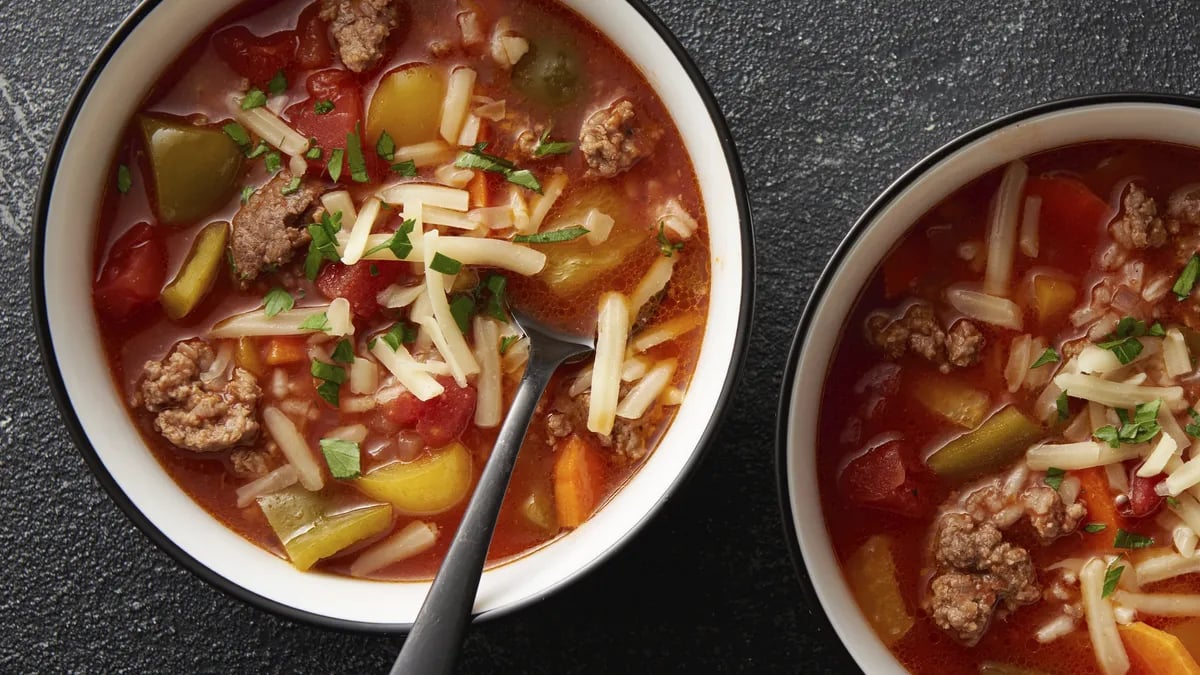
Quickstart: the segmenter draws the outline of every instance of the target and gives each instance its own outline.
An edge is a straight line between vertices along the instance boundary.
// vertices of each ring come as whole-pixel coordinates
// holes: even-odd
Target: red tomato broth
[[[538,279],[508,275],[510,302],[543,318],[579,330],[593,330],[598,298],[605,289],[629,293],[659,251],[652,222],[640,222],[656,198],[671,194],[702,226],[688,242],[659,306],[656,322],[687,313],[706,314],[708,301],[709,253],[703,207],[684,145],[661,102],[628,59],[594,28],[567,9],[547,0],[507,0],[488,5],[489,13],[510,16],[516,33],[538,35],[550,32],[578,47],[589,85],[573,102],[552,111],[526,99],[507,84],[509,76],[489,59],[458,52],[434,59],[427,47],[429,38],[454,38],[458,33],[455,2],[424,3],[408,12],[412,25],[392,36],[390,54],[381,65],[358,76],[343,70],[342,80],[359,88],[363,116],[382,75],[413,62],[472,66],[479,74],[474,93],[508,101],[509,106],[552,121],[553,139],[576,140],[577,129],[597,106],[607,105],[615,94],[634,102],[640,113],[665,132],[654,153],[613,179],[583,177],[587,166],[579,152],[525,165],[544,179],[555,165],[572,178],[565,194],[545,220],[553,224],[568,197],[606,179],[624,193],[638,222],[618,222],[615,228],[643,228],[647,239],[634,256],[566,299]],[[214,35],[237,26],[259,37],[297,29],[297,15],[314,4],[312,0],[252,0],[237,7],[197,38],[148,92],[139,112],[220,126],[231,117],[218,95],[241,77],[213,48]],[[155,301],[133,322],[97,318],[117,389],[128,403],[139,382],[144,362],[162,358],[176,342],[205,333],[223,318],[259,307],[273,280],[257,281],[247,290],[241,290],[222,272],[205,298],[184,320],[171,321]],[[238,509],[233,491],[248,481],[231,476],[227,451],[207,456],[176,448],[159,436],[145,411],[130,410],[150,450],[176,482],[209,512],[240,535],[281,557],[287,557],[257,504]],[[555,454],[542,425],[534,422],[517,464],[488,558],[493,565],[530,552],[564,534],[537,529],[518,511],[518,496],[549,482]],[[110,174],[121,164],[130,167],[134,188],[124,195],[110,188],[100,206],[94,253],[95,277],[99,278],[110,261],[114,242],[139,222],[155,222],[149,163],[135,120],[125,131]],[[465,508],[466,499],[446,512],[420,518],[442,530],[433,548],[370,575],[381,579],[421,579],[433,576]],[[361,423],[371,427],[373,413],[346,413],[334,409],[317,399],[308,361],[278,367],[303,389],[303,396],[316,402],[319,415],[300,429],[311,442],[333,427]],[[196,234],[211,221],[230,221],[242,205],[236,196],[205,219],[178,227],[154,226],[165,245],[168,281],[180,271]],[[698,328],[684,337],[653,348],[647,353],[655,359],[678,358],[673,384],[685,389],[695,367],[703,332]],[[308,104],[310,74],[342,68],[334,50],[331,62],[307,70],[294,61],[284,67],[292,107]],[[497,430],[477,429],[472,422],[461,438],[473,456],[474,483],[487,459]],[[372,172],[372,183],[363,187],[343,177],[340,185],[359,198],[391,179],[364,131],[362,145]],[[327,483],[322,493],[344,510],[373,502],[348,484],[333,480],[318,454]],[[631,478],[641,463],[608,459],[600,508]],[[317,571],[347,575],[355,553],[391,532],[360,542],[313,567]],[[258,186],[270,178],[259,160],[245,162],[241,184]],[[298,278],[297,307],[323,297],[316,284]],[[673,418],[673,409],[663,409],[646,442],[652,450]],[[494,134],[488,153],[511,157],[514,149],[508,134]],[[381,325],[365,331],[361,325],[353,337],[361,355],[366,337]],[[546,401],[570,383],[562,376],[547,394]],[[264,375],[262,406],[275,403]],[[363,471],[377,468],[365,452],[371,441],[363,445]],[[493,189],[499,185],[507,196],[508,184],[485,173]],[[505,386],[506,407],[516,380],[509,378]],[[397,514],[393,530],[414,519]],[[298,277],[298,261],[280,271]],[[376,232],[396,227],[381,219]],[[265,88],[256,76],[251,84]]]
[[[954,319],[959,316],[939,299],[943,288],[957,282],[978,282],[983,276],[955,253],[959,244],[976,241],[985,257],[984,231],[990,202],[998,185],[1003,166],[967,183],[921,217],[895,246],[858,295],[826,372],[817,432],[816,470],[826,524],[836,556],[843,564],[871,535],[888,534],[902,597],[916,624],[890,649],[909,670],[919,673],[977,673],[981,663],[989,661],[1048,672],[1100,673],[1083,620],[1072,634],[1047,644],[1038,643],[1033,633],[1056,614],[1043,600],[995,619],[976,647],[966,647],[935,626],[922,604],[933,571],[929,554],[935,508],[955,493],[968,494],[972,483],[956,487],[929,474],[918,477],[931,509],[919,518],[910,518],[858,504],[843,491],[841,476],[847,465],[884,440],[901,438],[925,458],[965,431],[928,411],[907,389],[914,374],[934,369],[911,353],[892,363],[869,342],[863,327],[868,316],[882,310],[897,318],[913,297],[932,302]],[[1200,150],[1150,142],[1108,141],[1057,148],[1026,158],[1031,183],[1039,177],[1077,181],[1095,194],[1108,208],[1089,230],[1058,228],[1042,214],[1039,258],[1031,260],[1017,251],[1013,274],[1014,286],[1031,268],[1050,265],[1074,276],[1079,307],[1097,278],[1094,268],[1097,247],[1110,240],[1106,224],[1118,213],[1123,189],[1135,180],[1160,201],[1177,188],[1200,180]],[[1011,339],[1023,332],[1047,336],[1054,349],[1083,335],[1064,315],[1050,325],[1039,327],[1030,304],[1025,310],[1024,331],[1013,331],[977,322],[988,342],[979,365],[954,371],[953,376],[990,395],[990,414],[1009,403],[1027,411],[1041,389],[1008,393],[1003,371]],[[1005,538],[1028,548],[1036,570],[1071,556],[1085,556],[1093,538],[1100,537],[1111,546],[1113,531],[1090,535],[1080,530],[1046,547],[1036,543],[1024,520],[1006,532]],[[1200,576],[1189,574],[1145,587],[1150,592],[1200,592]],[[1177,272],[1169,246],[1145,254],[1147,271],[1156,265]],[[1160,629],[1182,621],[1138,613],[1138,619]],[[1127,526],[1137,532],[1157,531],[1152,518]],[[1168,309],[1163,323],[1186,310]],[[1072,415],[1080,409],[1081,401],[1071,400]],[[924,256],[922,265],[913,265],[913,256]],[[1173,295],[1159,305],[1175,306]]]

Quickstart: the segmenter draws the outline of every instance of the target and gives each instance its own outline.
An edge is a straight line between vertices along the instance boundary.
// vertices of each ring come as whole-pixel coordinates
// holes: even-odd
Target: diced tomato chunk
[[[133,227],[113,244],[104,267],[94,288],[94,296],[98,310],[107,316],[117,320],[127,319],[159,298],[167,274],[167,254],[164,242],[153,225],[142,223]]]
[[[912,517],[919,517],[927,511],[929,506],[929,496],[919,481],[920,467],[909,447],[902,440],[892,440],[872,448],[849,463],[841,475],[842,488],[850,499],[862,505]]]
[[[360,91],[361,87],[355,75],[346,70],[330,69],[311,74],[306,82],[309,98],[286,108],[285,116],[299,132],[307,137],[316,139],[316,143],[322,150],[322,158],[309,161],[315,170],[325,172],[333,149],[346,149],[348,135],[359,131],[361,146],[369,175],[377,179],[386,168],[373,147],[368,142],[362,133],[363,107]],[[339,182],[348,183],[352,181],[348,153],[343,160]],[[333,109],[318,115],[316,105],[325,102],[331,103]]]
[[[402,428],[413,429],[421,436],[427,447],[440,448],[459,438],[470,424],[475,409],[477,392],[474,386],[460,387],[450,378],[438,378],[445,388],[443,394],[428,401],[420,401],[408,391],[385,404],[383,412],[387,419]]]
[[[1043,258],[1054,259],[1054,252],[1080,258],[1082,264],[1086,264],[1100,234],[1110,215],[1110,206],[1079,180],[1064,176],[1040,177],[1029,177],[1026,186],[1026,196],[1038,196],[1042,201],[1039,216],[1039,241],[1049,252],[1043,254]]]
[[[1119,506],[1118,510],[1122,516],[1133,518],[1147,518],[1157,514],[1166,499],[1156,493],[1155,488],[1167,477],[1163,474],[1148,478],[1136,476],[1136,467],[1131,473],[1129,481],[1129,500]]]
[[[296,31],[299,36],[299,47],[296,54],[296,62],[299,67],[308,70],[329,67],[333,62],[333,56],[329,41],[327,23],[319,17],[322,2],[318,1],[311,4],[300,14]]]
[[[298,37],[294,31],[283,31],[265,36],[255,36],[247,27],[238,25],[221,31],[213,36],[212,45],[218,56],[236,72],[260,86],[268,82],[281,70],[286,71],[294,62],[298,45]]]
[[[323,267],[316,280],[317,287],[325,296],[331,299],[341,297],[348,300],[355,315],[364,318],[372,318],[378,313],[380,306],[377,299],[379,293],[408,273],[411,267],[406,263],[398,261],[362,261],[351,266],[335,262],[328,263]]]

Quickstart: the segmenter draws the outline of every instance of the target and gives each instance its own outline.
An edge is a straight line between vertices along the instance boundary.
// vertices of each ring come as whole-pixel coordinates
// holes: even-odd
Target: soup
[[[706,225],[694,173],[677,129],[642,74],[596,29],[561,5],[545,0],[246,2],[205,31],[161,76],[125,129],[96,226],[94,305],[115,383],[149,448],[182,489],[230,529],[304,570],[390,580],[430,578],[445,552],[525,367],[529,346],[509,316],[509,304],[565,330],[598,336],[596,359],[561,369],[541,402],[515,468],[488,558],[494,563],[531,551],[582,524],[639,468],[670,423],[695,368],[707,309],[709,270]]]
[[[1200,504],[1196,359],[1200,354],[1200,319],[1195,288],[1200,270],[1200,150],[1151,142],[1113,141],[1068,146],[1031,156],[973,179],[922,216],[888,255],[858,297],[831,362],[820,407],[818,465],[826,524],[849,587],[881,641],[914,673],[1105,673],[1196,672],[1200,646]]]

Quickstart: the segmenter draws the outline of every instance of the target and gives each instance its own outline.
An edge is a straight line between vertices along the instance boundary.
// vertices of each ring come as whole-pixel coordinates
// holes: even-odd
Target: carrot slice
[[[289,337],[275,337],[268,340],[265,361],[270,366],[283,365],[300,362],[308,359],[305,338]]]
[[[1140,672],[1155,673],[1171,673],[1175,675],[1200,675],[1200,666],[1188,651],[1178,637],[1140,622],[1118,627],[1118,629],[1133,663],[1140,667]]]
[[[1109,549],[1117,530],[1125,525],[1123,518],[1119,514],[1104,470],[1096,467],[1071,472],[1080,480],[1081,486],[1080,498],[1087,508],[1086,522],[1102,524],[1106,526],[1096,534],[1084,534],[1087,543],[1094,549]]]
[[[560,446],[554,467],[554,492],[556,512],[560,526],[571,528],[577,527],[589,518],[602,494],[604,479],[604,460],[599,451],[578,435],[572,435]]]

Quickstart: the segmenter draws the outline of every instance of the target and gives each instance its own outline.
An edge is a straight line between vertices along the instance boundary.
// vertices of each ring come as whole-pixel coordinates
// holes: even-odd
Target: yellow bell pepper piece
[[[386,504],[375,504],[338,513],[332,513],[330,501],[318,493],[311,493],[298,486],[258,498],[258,502],[271,526],[283,545],[293,565],[302,570],[309,570],[317,561],[331,556],[358,542],[385,532],[392,524],[392,507]]]
[[[159,220],[167,225],[186,225],[204,218],[223,205],[233,196],[244,158],[242,151],[220,128],[205,127],[142,115],[139,120],[155,188],[154,202]]]
[[[445,77],[441,70],[425,64],[413,64],[389,73],[380,82],[370,101],[367,114],[367,139],[372,148],[377,143],[383,131],[387,132],[398,147],[413,145],[438,139],[439,134],[441,111],[446,88]]]
[[[354,481],[355,486],[370,497],[391,503],[401,514],[416,516],[435,515],[446,511],[458,504],[467,494],[473,481],[471,454],[464,445],[456,442],[430,455],[409,463],[393,463],[366,474]]]
[[[901,593],[896,575],[896,569],[891,552],[891,540],[885,535],[875,535],[870,538],[847,560],[845,570],[851,590],[860,608],[883,643],[890,647],[902,638],[913,626],[914,620],[908,611]]]

